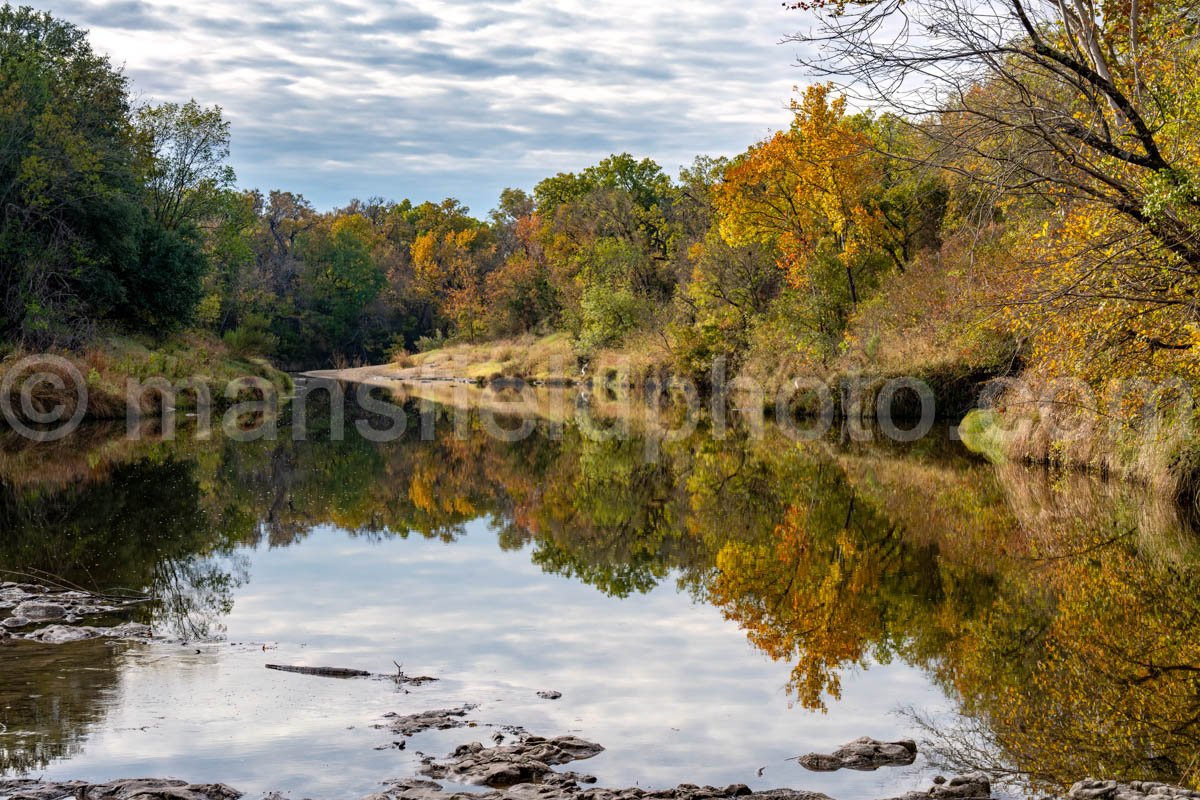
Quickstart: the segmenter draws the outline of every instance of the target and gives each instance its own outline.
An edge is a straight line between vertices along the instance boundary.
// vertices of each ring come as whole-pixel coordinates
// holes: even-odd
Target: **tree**
[[[193,228],[174,231],[148,221],[141,232],[139,254],[120,275],[125,290],[124,299],[114,312],[117,317],[139,329],[156,332],[176,330],[192,321],[193,313],[202,296],[202,279],[208,267],[199,236]]]
[[[757,243],[774,248],[791,285],[811,299],[807,311],[814,334],[812,343],[826,355],[837,345],[850,308],[857,305],[882,271],[877,246],[882,215],[867,199],[881,176],[862,122],[846,116],[846,98],[830,99],[830,85],[811,86],[793,106],[795,117],[792,127],[751,148],[729,166],[724,182],[714,191],[720,231],[728,245],[741,246]]]
[[[220,206],[220,192],[232,186],[236,178],[233,168],[224,163],[230,154],[230,125],[223,119],[220,107],[203,108],[194,99],[185,104],[168,103],[140,108],[135,119],[138,151],[147,191],[147,203],[156,222],[169,230],[174,230],[187,223],[198,223]]]
[[[538,238],[539,220],[532,213],[517,220],[512,226],[516,249],[497,270],[486,277],[486,290],[490,307],[490,319],[493,333],[504,335],[529,332],[541,325],[548,325],[556,320],[561,308],[550,270]]]
[[[714,357],[725,357],[731,371],[735,371],[750,342],[753,330],[782,289],[783,275],[776,262],[776,252],[771,245],[755,242],[740,246],[730,245],[713,229],[706,240],[693,246],[690,253],[693,268],[689,281],[678,295],[687,313],[671,330],[677,359],[686,373],[701,377],[711,371]]]
[[[92,50],[84,31],[42,12],[5,5],[0,10],[0,334],[9,339],[74,340],[91,316],[107,314],[127,296],[119,277],[122,267],[137,259],[142,226],[130,141],[126,78]]]
[[[261,198],[255,193],[226,190],[217,194],[215,207],[211,210],[203,227],[205,252],[209,265],[204,287],[204,295],[198,315],[201,323],[223,333],[239,324],[244,313],[254,306],[263,304],[263,295],[267,290],[256,278],[257,256],[255,239],[259,225],[258,204]]]
[[[486,311],[483,292],[484,271],[483,264],[487,254],[487,237],[481,228],[441,232],[431,230],[418,236],[411,245],[415,287],[419,297],[454,323],[458,334],[471,341],[486,331]]]
[[[1198,339],[1187,331],[1200,317],[1200,157],[1194,133],[1200,120],[1200,53],[1191,44],[1199,31],[1194,4],[1181,0],[1158,3],[1027,0],[917,0],[883,0],[853,4],[819,1],[800,5],[817,9],[817,28],[794,38],[821,45],[821,56],[803,62],[816,73],[843,76],[848,90],[908,118],[906,124],[930,143],[918,160],[935,164],[977,187],[998,209],[1022,197],[1039,201],[1051,241],[1071,240],[1066,258],[1054,246],[1026,254],[1033,270],[1032,290],[1010,299],[1014,308],[1049,308],[1065,321],[1074,310],[1105,320],[1091,329],[1092,354],[1123,344],[1150,358],[1167,351],[1193,352]],[[1150,336],[1137,321],[1149,313],[1165,335]],[[1071,230],[1088,232],[1086,238],[1072,237]]]
[[[335,218],[308,231],[300,242],[305,267],[300,277],[300,295],[304,303],[305,337],[294,345],[301,354],[314,352],[310,336],[322,347],[315,352],[322,355],[363,355],[362,328],[359,322],[362,313],[384,288],[385,279],[372,258],[372,232],[369,221],[357,214]]]

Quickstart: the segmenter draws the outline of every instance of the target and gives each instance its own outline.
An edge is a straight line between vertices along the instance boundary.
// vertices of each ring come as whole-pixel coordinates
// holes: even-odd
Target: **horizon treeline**
[[[853,6],[805,6],[818,22],[806,39],[828,45],[826,60],[808,65],[811,75],[848,74],[871,110],[854,113],[840,90],[820,81],[797,93],[791,125],[731,158],[700,157],[674,177],[650,160],[617,153],[579,171],[548,176],[530,190],[506,189],[485,219],[456,202],[358,200],[324,213],[293,191],[240,191],[227,163],[232,133],[220,110],[197,102],[133,107],[127,77],[91,49],[84,31],[29,8],[0,9],[0,253],[3,257],[0,337],[20,345],[83,347],[99,330],[163,334],[189,326],[212,332],[237,351],[268,355],[290,368],[377,361],[446,344],[567,333],[580,359],[605,348],[656,353],[664,371],[702,378],[718,356],[735,372],[762,378],[863,368],[918,375],[944,369],[1077,377],[1096,385],[1112,377],[1181,378],[1191,385],[1200,373],[1200,280],[1200,107],[1196,9],[1185,3],[1074,9],[1017,0],[993,0],[994,13],[1011,24],[977,31],[974,8],[954,0],[921,0],[922,36],[878,46],[868,34],[899,11],[898,0]],[[904,89],[923,64],[925,91]]]

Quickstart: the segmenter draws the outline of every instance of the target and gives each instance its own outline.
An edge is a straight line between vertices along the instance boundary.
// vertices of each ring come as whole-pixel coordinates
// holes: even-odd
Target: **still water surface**
[[[159,604],[137,612],[163,640],[153,644],[91,642],[55,647],[19,643],[0,646],[0,766],[6,774],[94,780],[149,776],[226,782],[246,792],[327,798],[365,796],[387,779],[414,776],[421,752],[441,757],[466,740],[489,741],[490,728],[421,734],[398,751],[381,718],[475,702],[480,723],[517,724],[544,736],[574,733],[606,746],[605,754],[575,766],[609,786],[746,783],[755,788],[794,786],[848,800],[896,796],[947,770],[983,766],[1045,791],[1091,774],[1187,781],[1200,741],[1197,537],[1174,503],[1093,479],[983,463],[940,435],[915,444],[796,442],[770,428],[761,437],[735,431],[719,441],[703,430],[647,449],[646,434],[599,441],[574,426],[514,443],[497,442],[474,418],[459,433],[380,444],[356,438],[266,442],[130,441],[98,428],[62,445],[34,447],[8,440],[0,450],[0,569],[48,572],[92,588],[131,587],[153,591]],[[922,739],[923,756],[913,768],[866,773],[809,774],[789,758],[861,737]],[[409,673],[442,680],[405,691],[386,678],[340,681],[267,671],[266,663],[351,667],[385,675],[396,661]],[[547,688],[563,692],[558,702],[536,697]]]

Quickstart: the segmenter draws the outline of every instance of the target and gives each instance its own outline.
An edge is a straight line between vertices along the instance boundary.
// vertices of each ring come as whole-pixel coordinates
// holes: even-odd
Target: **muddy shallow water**
[[[1160,673],[1133,691],[1125,677],[1145,665],[1107,646],[1106,637],[1166,662],[1196,656],[1186,643],[1198,616],[1161,614],[1196,603],[1195,535],[1174,508],[1099,482],[987,465],[940,438],[911,445],[696,435],[649,451],[642,440],[593,442],[577,430],[505,444],[472,427],[466,435],[378,444],[361,440],[292,442],[128,442],[95,432],[72,449],[5,446],[0,567],[11,572],[49,574],[95,589],[126,587],[152,592],[158,602],[128,618],[153,625],[158,642],[0,645],[0,762],[5,774],[100,781],[148,776],[224,782],[251,794],[273,791],[320,798],[365,796],[384,780],[416,775],[420,752],[441,757],[466,741],[490,741],[491,725],[518,725],[543,736],[575,733],[607,748],[583,767],[604,785],[666,787],[682,783],[806,788],[846,800],[895,796],[945,773],[948,741],[925,743],[914,767],[818,775],[788,759],[867,736],[890,740],[939,732],[977,743],[977,758],[1050,788],[1092,774],[1181,780],[1200,736],[1194,723],[1156,734],[1146,720],[1186,719],[1198,709],[1189,673]],[[480,728],[422,733],[397,750],[398,736],[377,727],[389,712],[408,714],[474,703]],[[364,669],[380,677],[340,680],[266,670],[267,663]],[[394,664],[439,682],[397,687]],[[1093,572],[1110,580],[1096,596],[1071,594]],[[1130,623],[1152,640],[1128,641]]]

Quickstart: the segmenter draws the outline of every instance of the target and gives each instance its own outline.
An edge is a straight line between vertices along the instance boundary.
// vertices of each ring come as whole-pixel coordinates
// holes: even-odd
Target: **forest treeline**
[[[227,161],[232,133],[219,108],[196,103],[134,106],[126,76],[91,48],[83,31],[40,12],[6,6],[0,12],[0,172],[1,336],[9,345],[85,347],[97,331],[207,330],[236,352],[266,354],[288,368],[375,361],[446,344],[565,333],[580,362],[604,347],[654,355],[664,372],[704,380],[717,356],[736,374],[768,381],[803,374],[1010,374],[1020,370],[1041,387],[1069,377],[1078,396],[1054,404],[1107,417],[1146,404],[1146,395],[1110,387],[1113,378],[1175,381],[1171,400],[1192,390],[1199,375],[1200,183],[1199,11],[1193,2],[993,0],[984,7],[955,0],[878,0],[868,3],[802,4],[811,28],[796,39],[821,46],[819,59],[802,64],[813,83],[793,100],[791,124],[732,158],[701,157],[674,177],[653,161],[618,153],[578,171],[547,177],[529,190],[506,189],[485,219],[450,198],[439,203],[369,199],[324,212],[291,191],[240,191]],[[1033,455],[1063,455],[1048,433],[1025,442]],[[884,35],[904,15],[902,33]],[[1184,455],[1169,447],[1172,469]]]

